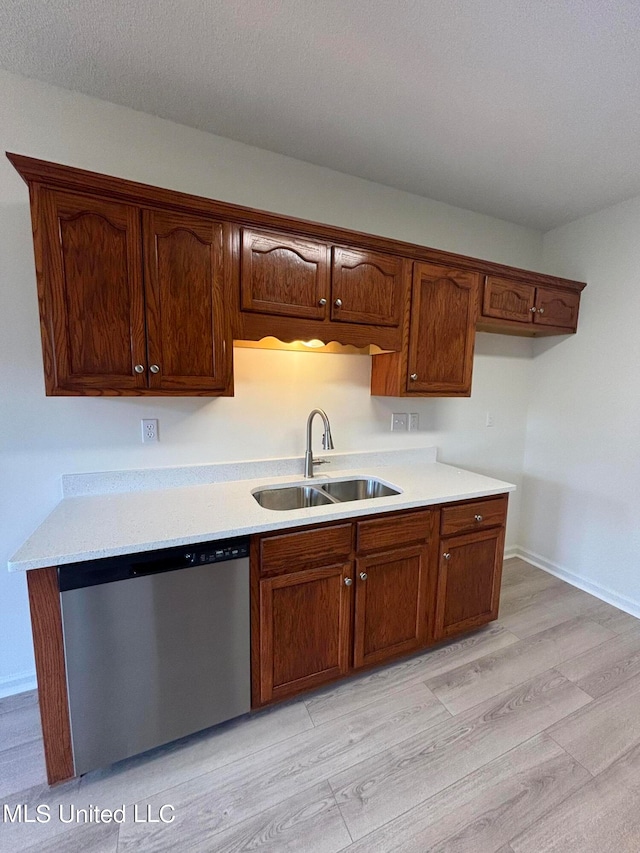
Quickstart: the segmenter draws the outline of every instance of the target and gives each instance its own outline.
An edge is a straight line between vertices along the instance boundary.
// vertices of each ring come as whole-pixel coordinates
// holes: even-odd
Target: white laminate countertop
[[[193,485],[69,497],[64,498],[9,561],[9,571],[27,570],[236,536],[468,499],[514,491],[516,485],[433,461],[407,462],[406,458],[399,464],[367,464],[354,469],[344,468],[315,476],[312,482],[291,474]],[[318,484],[329,481],[349,479],[354,476],[371,476],[403,490],[399,495],[285,511],[265,509],[257,503],[251,492],[269,485]]]

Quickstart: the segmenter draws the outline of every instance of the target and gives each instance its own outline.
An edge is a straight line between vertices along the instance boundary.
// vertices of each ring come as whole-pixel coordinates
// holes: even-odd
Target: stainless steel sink
[[[322,483],[321,489],[334,498],[341,502],[355,501],[380,497],[385,497],[400,494],[400,490],[387,485],[378,480],[371,478],[355,478],[357,479],[326,483]]]
[[[305,486],[294,486],[292,487],[276,487],[266,488],[253,493],[254,498],[264,508],[283,511],[316,506],[327,505],[337,502],[328,495],[316,488]]]
[[[281,486],[267,487],[253,493],[255,500],[264,508],[282,511],[396,495],[402,492],[398,489],[387,485],[378,480],[371,478],[355,478],[350,480],[319,483],[313,486],[308,485],[298,486]]]

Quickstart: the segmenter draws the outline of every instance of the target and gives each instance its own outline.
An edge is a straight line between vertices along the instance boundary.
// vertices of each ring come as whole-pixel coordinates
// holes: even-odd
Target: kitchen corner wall
[[[147,399],[48,398],[44,395],[38,315],[27,188],[4,156],[0,157],[0,695],[35,685],[25,575],[5,573],[6,560],[60,499],[60,475],[64,473],[302,454],[307,412],[317,404],[329,411],[337,450],[401,447],[418,444],[439,446],[442,460],[520,484],[533,344],[527,339],[479,334],[471,399],[406,401],[369,397],[370,358],[364,356],[292,353],[250,349],[235,349],[236,397],[215,399]],[[210,197],[405,240],[532,269],[540,269],[542,240],[538,232],[247,146],[71,92],[0,72],[0,151],[7,150]],[[419,411],[422,431],[405,435],[389,432],[391,411]],[[140,418],[158,417],[160,444],[141,445]],[[511,500],[508,545],[517,544],[519,492]],[[494,414],[495,427],[485,428],[486,411]]]
[[[640,617],[640,331],[640,198],[635,198],[549,232],[544,238],[544,264],[555,274],[588,281],[581,308],[578,334],[569,340],[545,339],[536,342],[526,443],[520,537],[524,555],[561,576]]]

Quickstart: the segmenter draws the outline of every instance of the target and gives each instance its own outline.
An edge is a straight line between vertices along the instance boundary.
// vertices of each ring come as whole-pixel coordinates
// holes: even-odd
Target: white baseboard
[[[28,672],[13,676],[0,678],[0,698],[2,698],[23,692],[33,690],[37,688],[36,676],[34,672]]]
[[[640,619],[640,602],[633,600],[610,589],[586,580],[553,561],[548,559],[537,553],[520,546],[515,546],[505,550],[505,559],[512,557],[519,557],[529,563],[555,576],[611,605],[632,615]]]

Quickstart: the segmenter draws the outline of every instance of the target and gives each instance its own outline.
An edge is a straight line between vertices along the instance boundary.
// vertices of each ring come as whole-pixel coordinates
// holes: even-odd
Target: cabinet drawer
[[[507,496],[501,496],[494,499],[473,501],[453,507],[443,507],[441,514],[441,535],[445,536],[465,531],[501,526],[506,522]]]
[[[394,515],[376,519],[357,522],[357,552],[369,552],[411,543],[428,539],[429,535],[432,510],[421,510],[398,516]]]
[[[259,544],[260,569],[262,574],[279,574],[317,566],[325,566],[333,562],[342,562],[350,555],[352,548],[352,523],[347,523],[297,532],[280,534],[261,538]]]

